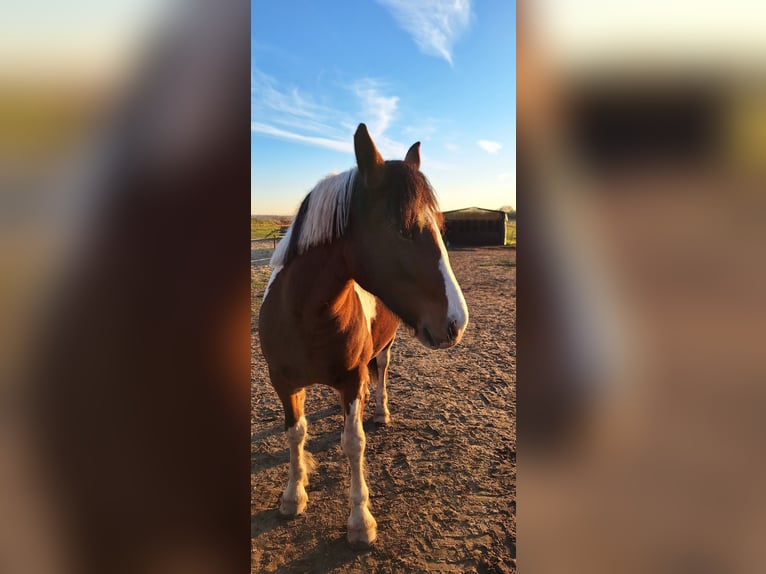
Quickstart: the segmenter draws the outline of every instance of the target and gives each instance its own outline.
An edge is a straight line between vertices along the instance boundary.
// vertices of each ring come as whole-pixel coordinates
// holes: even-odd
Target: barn
[[[509,224],[509,218],[507,213],[503,211],[486,209],[475,207],[443,212],[447,242],[451,245],[504,245],[506,240],[506,229]]]

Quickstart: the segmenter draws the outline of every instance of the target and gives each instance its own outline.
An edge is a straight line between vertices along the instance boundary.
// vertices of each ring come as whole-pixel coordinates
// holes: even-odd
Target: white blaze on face
[[[441,233],[436,223],[432,219],[432,224],[433,232],[441,253],[439,264],[439,268],[442,274],[445,285],[445,292],[448,303],[448,319],[451,321],[456,321],[459,332],[466,328],[468,321],[468,312],[464,297],[457,281],[453,273],[446,248],[442,239]]]
[[[364,314],[368,332],[371,333],[371,325],[372,319],[374,319],[376,315],[376,300],[375,296],[365,290],[354,281],[354,289],[361,304],[362,308]]]

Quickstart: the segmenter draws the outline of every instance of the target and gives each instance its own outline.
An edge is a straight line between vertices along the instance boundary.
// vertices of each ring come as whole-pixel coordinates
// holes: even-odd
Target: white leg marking
[[[439,268],[443,276],[448,304],[448,317],[449,321],[456,321],[458,332],[462,333],[468,322],[468,311],[462,291],[453,273],[446,248],[444,244],[439,230],[435,223],[432,223],[434,234],[441,252],[441,257],[439,263]]]
[[[305,417],[301,417],[294,426],[289,428],[286,432],[290,453],[290,461],[288,483],[283,494],[279,512],[285,516],[294,516],[304,512],[308,499],[305,487],[308,483],[308,473],[312,465],[310,455],[304,452],[304,446],[307,435],[307,423]]]
[[[347,539],[353,545],[367,546],[373,543],[377,535],[377,523],[368,508],[369,493],[363,472],[363,457],[366,441],[362,423],[361,401],[357,398],[350,406],[350,411],[346,416],[341,441],[342,448],[349,460],[351,473],[350,500],[351,511],[348,521],[348,528]]]
[[[387,381],[388,366],[390,361],[390,354],[391,346],[389,346],[376,357],[376,362],[378,373],[376,389],[376,404],[374,416],[374,422],[384,424],[390,423],[390,413],[388,408]]]
[[[366,322],[368,333],[371,333],[371,324],[376,315],[376,300],[375,296],[365,290],[354,281],[354,288],[362,307]]]

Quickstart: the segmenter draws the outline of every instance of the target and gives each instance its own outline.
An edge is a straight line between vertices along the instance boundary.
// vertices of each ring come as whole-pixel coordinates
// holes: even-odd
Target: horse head
[[[451,347],[459,342],[468,323],[468,312],[462,292],[453,274],[442,236],[443,219],[433,191],[427,179],[420,171],[420,141],[411,146],[403,161],[383,161],[364,124],[360,124],[354,136],[358,173],[348,233],[348,259],[356,280],[363,288],[377,296],[412,329],[420,342],[431,349]]]

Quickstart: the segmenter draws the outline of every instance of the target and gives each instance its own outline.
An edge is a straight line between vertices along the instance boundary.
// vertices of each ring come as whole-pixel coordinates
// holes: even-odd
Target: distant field
[[[273,217],[251,216],[251,239],[263,239],[280,228],[278,227],[290,224],[290,218],[286,217]],[[516,246],[516,221],[511,221],[506,229],[506,245]]]
[[[251,216],[251,239],[262,239],[277,231],[281,225],[289,225],[290,221],[290,218],[284,217],[272,217],[274,218],[255,216]]]

